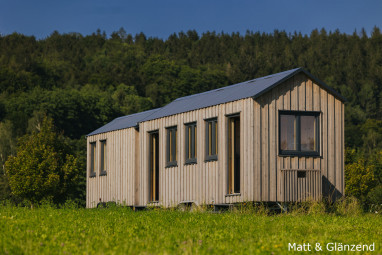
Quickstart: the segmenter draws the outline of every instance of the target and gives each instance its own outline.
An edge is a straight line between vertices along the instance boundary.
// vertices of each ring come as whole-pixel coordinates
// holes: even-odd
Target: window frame
[[[240,196],[241,194],[241,186],[242,188],[241,181],[240,182],[241,178],[242,173],[241,171],[242,165],[242,164],[239,160],[239,166],[238,173],[239,171],[238,182],[239,192],[235,192],[235,190],[234,189],[230,189],[230,181],[232,185],[235,181],[235,176],[233,180],[231,180],[229,174],[230,176],[229,164],[230,160],[229,159],[230,149],[229,144],[230,146],[230,131],[232,131],[230,127],[230,122],[233,118],[237,118],[239,119],[239,123],[240,127],[242,125],[241,112],[236,112],[238,113],[229,114],[225,114],[226,118],[227,140],[227,150],[226,148],[227,156],[227,190],[226,197],[231,196]],[[239,143],[240,148],[241,146],[242,135],[239,129],[240,136]],[[243,152],[239,151],[240,155]]]
[[[96,177],[97,158],[97,142],[95,141],[91,142],[89,142],[90,148],[90,169],[89,176],[90,178],[95,177]],[[93,148],[94,145],[94,150]]]
[[[205,119],[205,162],[213,161],[217,161],[218,159],[218,118],[216,117],[212,117],[214,118]],[[211,134],[211,156],[209,153],[209,123],[212,123]]]
[[[107,144],[107,140],[105,139],[101,140],[100,141],[100,172],[100,176],[104,176],[107,175],[107,170],[106,166],[107,158],[107,148],[106,150]]]
[[[178,149],[177,142],[178,138],[177,140],[177,126],[173,126],[169,127],[166,127],[166,168],[171,167],[176,167],[177,165],[177,158],[178,160],[177,153]],[[170,135],[175,131],[174,139],[171,140]],[[172,155],[173,159],[175,156],[175,160],[170,160]],[[170,149],[170,139],[171,141],[171,152]]]
[[[195,121],[196,122],[192,122],[184,124],[185,126],[185,165],[190,164],[197,164],[197,122]],[[191,148],[189,142],[190,140],[189,133],[188,131],[190,127],[191,129]],[[191,157],[187,157],[190,153],[190,148],[191,150]]]
[[[149,142],[148,150],[149,148],[148,158],[149,162],[148,165],[149,185],[148,183],[149,189],[149,195],[148,199],[149,203],[158,203],[159,201],[160,188],[159,187],[160,183],[159,179],[160,179],[159,167],[160,155],[160,149],[159,151],[160,143],[160,133],[159,129],[157,129],[148,132],[148,144]],[[153,147],[153,140],[152,140],[154,135],[158,136],[157,137],[156,143],[158,144],[158,149],[155,143],[155,149]],[[155,150],[156,153],[154,159],[152,151]],[[155,181],[152,179],[153,175],[155,175]],[[155,190],[153,190],[153,185],[155,188]]]
[[[278,138],[279,156],[289,156],[310,157],[320,157],[320,121],[321,111],[299,111],[283,110],[279,110],[278,119],[278,127],[279,131]],[[296,116],[296,150],[281,150],[281,115],[289,115]],[[316,143],[316,147],[314,151],[301,151],[301,116],[314,116],[316,119],[316,131],[315,135]]]

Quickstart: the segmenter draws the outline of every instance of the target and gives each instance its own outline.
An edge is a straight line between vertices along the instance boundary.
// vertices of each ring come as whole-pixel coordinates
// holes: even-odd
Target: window
[[[210,161],[217,160],[218,149],[217,142],[218,144],[217,137],[218,137],[217,133],[217,118],[213,118],[213,119],[206,120],[206,161]]]
[[[169,167],[173,166],[177,166],[177,128],[176,126],[174,127],[167,128],[167,151],[166,166]]]
[[[106,144],[106,140],[102,140],[100,141],[101,151],[101,157],[100,172],[101,170],[100,175],[106,175],[106,159],[107,155]]]
[[[96,146],[96,142],[92,142],[91,144],[90,142],[90,162],[90,177],[95,177],[96,175]]]
[[[228,194],[239,194],[240,192],[240,115],[232,115],[228,117],[228,146]]]
[[[185,154],[186,152],[185,163],[188,164],[197,163],[197,136],[197,127],[196,122],[193,123],[185,124]]]
[[[159,148],[159,133],[158,131],[154,131],[149,133],[149,201],[151,202],[155,202],[159,201],[159,184],[160,186],[159,179],[159,153],[160,155]]]
[[[319,112],[286,111],[280,111],[279,120],[279,155],[300,156],[319,156]]]

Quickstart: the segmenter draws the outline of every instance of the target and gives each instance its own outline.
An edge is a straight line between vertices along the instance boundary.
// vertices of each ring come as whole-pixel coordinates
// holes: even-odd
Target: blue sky
[[[374,26],[382,27],[382,1],[372,0],[277,0],[250,0],[222,0],[218,1],[204,0],[159,0],[155,1],[103,0],[0,0],[0,34],[5,35],[15,32],[36,36],[41,39],[47,37],[55,30],[61,33],[78,32],[85,35],[93,33],[99,28],[108,35],[122,27],[129,33],[134,34],[143,32],[148,36],[166,38],[172,33],[194,29],[200,33],[207,31],[224,32],[228,33],[237,32],[244,34],[246,30],[265,32],[271,32],[275,29],[291,32],[298,31],[308,35],[315,28],[333,31],[338,28],[341,32],[352,34],[356,28],[358,32],[364,27],[369,34]]]

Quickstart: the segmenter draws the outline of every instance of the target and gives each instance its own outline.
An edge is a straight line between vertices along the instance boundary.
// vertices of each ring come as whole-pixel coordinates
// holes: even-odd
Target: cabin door
[[[235,194],[240,193],[240,116],[238,115],[228,117],[228,175],[228,194]]]
[[[158,131],[154,131],[156,132],[151,132],[149,135],[149,189],[149,195],[150,193],[149,200],[151,202],[158,201],[159,199],[159,135]]]

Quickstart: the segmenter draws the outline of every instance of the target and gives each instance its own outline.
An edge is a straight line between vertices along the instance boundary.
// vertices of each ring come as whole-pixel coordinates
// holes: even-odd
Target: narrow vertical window
[[[150,193],[149,200],[150,202],[154,202],[159,201],[159,153],[159,131],[149,132],[149,195]]]
[[[218,137],[217,118],[212,118],[214,119],[210,119],[206,120],[206,161],[210,161],[217,160],[218,146]]]
[[[100,175],[106,175],[106,162],[107,153],[106,140],[101,140],[103,141],[100,141],[101,150],[101,154],[100,171]]]
[[[167,128],[167,141],[166,166],[169,167],[173,166],[177,166],[177,128],[176,126],[174,127]]]
[[[196,145],[197,131],[196,122],[192,123],[190,123],[185,125],[185,155],[186,153],[185,163],[188,164],[197,163],[196,155]]]
[[[96,175],[96,142],[92,142],[91,144],[90,142],[90,177],[95,177]]]
[[[240,192],[240,134],[240,115],[232,116],[228,118],[228,158],[228,194],[239,194]]]

